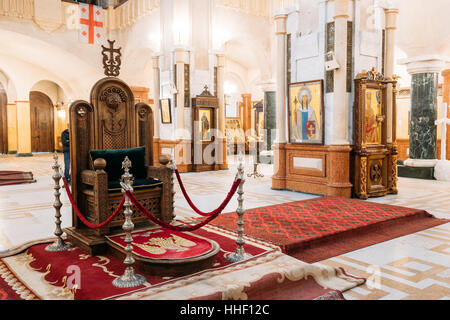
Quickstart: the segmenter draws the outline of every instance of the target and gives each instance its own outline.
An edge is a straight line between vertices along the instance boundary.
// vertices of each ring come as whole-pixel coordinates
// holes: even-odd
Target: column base
[[[17,154],[17,151],[8,151],[7,154],[11,155],[16,154]]]
[[[425,167],[433,168],[435,167],[438,161],[437,159],[409,159],[405,161],[404,162],[404,166],[412,167],[427,168]]]
[[[219,170],[228,170],[229,168],[227,158],[227,143],[226,139],[222,139],[221,143],[220,141],[219,143],[223,144],[222,145],[221,149],[222,155],[223,160],[222,158],[223,163],[219,164]]]
[[[286,171],[286,143],[279,143],[274,145],[274,174],[272,178],[272,189],[277,190],[284,190],[287,188]]]
[[[434,176],[435,168],[433,167],[415,167],[403,165],[399,165],[398,168],[398,177],[411,178],[429,180],[435,180]]]
[[[31,157],[34,155],[31,153],[16,153],[16,156],[19,157]]]

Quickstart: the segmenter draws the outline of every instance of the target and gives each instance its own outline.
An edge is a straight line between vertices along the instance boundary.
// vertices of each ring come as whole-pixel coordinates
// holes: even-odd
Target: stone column
[[[277,106],[276,119],[278,129],[276,143],[281,144],[285,144],[287,141],[286,129],[287,107],[286,103],[287,101],[287,90],[286,75],[287,69],[286,54],[287,28],[286,24],[287,20],[287,14],[279,14],[274,17],[276,25],[277,53],[276,79],[277,81],[276,106]]]
[[[276,123],[275,119],[276,109],[276,91],[265,91],[264,94],[264,141],[260,155],[259,159],[261,163],[265,163],[270,164],[274,162],[273,155],[273,144],[275,137]]]
[[[287,14],[283,13],[278,13],[274,18],[276,26],[276,37],[277,41],[276,62],[277,60],[276,73],[277,88],[276,97],[276,117],[277,135],[274,147],[274,174],[272,178],[272,189],[286,189],[286,150],[287,136],[286,132],[287,118],[287,107],[286,103],[287,99],[287,81],[286,77],[287,67],[286,63],[287,27]]]
[[[216,54],[217,60],[217,92],[219,104],[218,128],[220,136],[219,137],[219,151],[221,162],[219,166],[220,170],[224,170],[228,169],[227,158],[227,149],[225,133],[225,95],[224,91],[225,73],[225,54],[223,53]]]
[[[186,56],[187,52],[184,48],[176,48],[175,51],[176,75],[177,100],[176,108],[177,120],[177,138],[181,139],[185,139],[186,137],[184,133],[185,126],[184,119],[184,97],[185,99],[184,92],[185,88],[184,69]]]
[[[442,71],[442,75],[444,79],[443,88],[443,103],[447,103],[448,110],[447,113],[450,118],[450,69],[449,69]],[[447,140],[446,147],[447,151],[446,154],[447,156],[447,160],[450,160],[450,131],[448,128],[447,130]]]
[[[248,130],[251,129],[251,107],[252,109],[251,100],[251,94],[242,94],[243,104],[243,127],[244,133],[247,133]]]
[[[439,74],[443,69],[445,64],[443,59],[439,56],[429,55],[400,61],[400,64],[406,64],[408,72],[412,75],[411,88],[410,148],[409,159],[405,162],[405,166],[409,167],[424,168],[434,168],[437,162],[436,148],[437,136],[437,129],[435,125],[437,118],[438,107],[437,103],[438,81]],[[410,177],[425,177],[422,169],[422,175],[411,174]],[[432,170],[428,173],[432,175]]]
[[[334,71],[334,87],[333,110],[333,119],[338,120],[333,122],[331,145],[349,145],[349,141],[347,136],[348,110],[348,103],[346,86],[347,82],[347,23],[349,16],[349,0],[334,0],[334,7],[335,33],[335,44],[334,51],[335,57],[340,66],[340,68]]]
[[[32,156],[31,143],[31,122],[30,105],[30,101],[16,101],[17,111],[17,133],[18,131],[17,140],[17,156],[21,157],[25,157]]]
[[[264,93],[264,151],[271,151],[275,137],[273,134],[277,127],[276,124],[276,95],[275,82],[267,82],[260,85]]]
[[[385,19],[386,17],[385,26],[386,31],[385,60],[385,77],[390,79],[394,75],[395,59],[395,38],[397,26],[397,18],[399,11],[398,9],[385,9]],[[392,143],[396,135],[393,131],[392,123],[393,113],[394,112],[393,107],[392,95],[393,91],[392,85],[389,85],[387,89],[387,132],[387,142],[388,144]]]
[[[153,161],[154,165],[159,165],[160,147],[159,149],[160,141],[160,127],[161,123],[160,118],[160,87],[161,89],[160,80],[159,54],[152,55],[153,79],[153,88],[152,93],[153,91],[154,109],[154,140],[153,147]]]
[[[175,160],[180,172],[187,172],[192,170],[191,157],[192,152],[191,147],[191,142],[188,138],[188,134],[185,128],[185,78],[184,69],[188,51],[182,47],[177,47],[175,51],[176,73],[177,81],[176,85],[177,89],[177,102],[176,106],[177,122],[176,128],[177,130],[177,137],[178,143],[175,149]]]
[[[8,104],[7,107],[7,116],[8,138],[8,154],[16,154],[18,149],[17,148],[17,140],[18,136],[17,125],[17,108],[16,104]]]

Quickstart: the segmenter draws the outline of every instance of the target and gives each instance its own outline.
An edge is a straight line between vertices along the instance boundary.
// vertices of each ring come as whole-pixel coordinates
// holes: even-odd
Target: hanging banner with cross
[[[79,3],[80,13],[80,25],[79,38],[81,42],[91,44],[99,44],[103,43],[104,39],[103,32],[103,11],[102,7],[89,4]]]

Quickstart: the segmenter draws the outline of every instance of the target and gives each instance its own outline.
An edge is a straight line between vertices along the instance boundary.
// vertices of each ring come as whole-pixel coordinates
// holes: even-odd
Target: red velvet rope
[[[185,198],[192,209],[198,214],[205,217],[212,216],[218,213],[219,212],[220,214],[223,210],[228,204],[232,197],[229,197],[230,194],[234,187],[234,183],[227,197],[221,205],[215,210],[211,212],[207,213],[203,212],[196,207],[192,201],[187,193],[187,192],[181,179],[180,173],[179,172],[177,168],[175,171],[177,179],[179,183],[182,192]],[[234,196],[234,191],[233,194]]]
[[[75,212],[80,220],[88,227],[92,229],[98,229],[103,227],[109,224],[119,213],[123,208],[125,201],[125,195],[123,196],[121,201],[118,207],[110,217],[102,223],[97,225],[90,223],[84,216],[80,211],[75,202],[73,198],[73,196],[70,190],[66,179],[64,178],[63,177],[64,186],[70,201]]]
[[[235,193],[241,182],[241,179],[237,179],[234,183],[227,197],[226,201],[218,208],[214,214],[210,216],[202,222],[196,225],[188,227],[180,227],[171,225],[162,221],[154,216],[145,209],[138,201],[130,191],[126,191],[126,194],[130,200],[140,212],[156,224],[166,229],[173,231],[184,232],[188,232],[197,230],[208,224],[219,216]]]

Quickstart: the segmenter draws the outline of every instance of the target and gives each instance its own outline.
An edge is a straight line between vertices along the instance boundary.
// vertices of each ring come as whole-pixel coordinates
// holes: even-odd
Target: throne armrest
[[[147,169],[147,177],[157,179],[163,182],[164,183],[170,183],[172,178],[173,172],[173,170],[169,168],[164,166],[158,167],[152,166],[148,166]]]
[[[173,176],[174,170],[166,166],[157,167],[151,166],[147,166],[147,177],[157,179],[163,182],[162,188],[161,201],[161,214],[163,222],[169,223],[175,218],[174,209],[174,187]]]
[[[83,171],[82,171],[80,176],[81,178],[81,182],[86,185],[93,186],[94,186],[96,179],[96,172],[92,170],[85,170]]]
[[[92,187],[92,191],[89,191],[90,195],[93,199],[92,215],[94,216],[96,221],[93,222],[97,224],[107,219],[109,214],[108,210],[104,209],[108,207],[108,176],[104,169],[106,166],[106,161],[100,158],[95,160],[94,165],[95,170],[83,170],[80,175],[81,180],[82,184]],[[104,232],[108,230],[106,226],[97,232]]]

